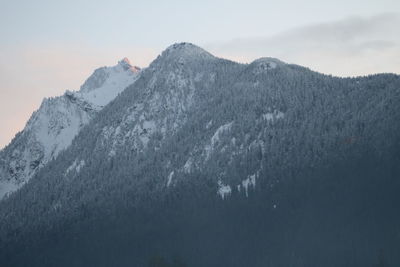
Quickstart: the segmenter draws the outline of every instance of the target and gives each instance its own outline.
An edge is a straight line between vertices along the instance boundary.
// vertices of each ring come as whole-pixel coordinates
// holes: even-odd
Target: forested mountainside
[[[400,199],[400,75],[384,74],[353,78],[340,78],[324,75],[296,65],[286,64],[276,59],[263,58],[248,64],[241,64],[215,57],[197,46],[182,42],[169,47],[140,74],[137,80],[100,111],[83,127],[70,146],[40,170],[24,187],[0,202],[0,265],[13,266],[394,266],[400,265],[400,217],[398,210]]]
[[[39,109],[35,111],[27,123],[24,129],[11,141],[9,145],[0,151],[0,200],[6,195],[16,190],[25,184],[40,168],[44,166],[52,159],[56,158],[61,151],[67,148],[83,126],[87,124],[99,110],[100,110],[129,85],[136,80],[140,69],[136,67],[131,66],[129,60],[125,58],[112,67],[103,67],[96,69],[92,75],[88,78],[78,91],[72,92],[67,90],[63,96],[44,99]]]

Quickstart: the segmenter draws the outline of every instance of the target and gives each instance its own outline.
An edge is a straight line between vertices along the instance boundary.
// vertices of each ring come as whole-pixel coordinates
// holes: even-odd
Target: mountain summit
[[[176,43],[170,46],[165,50],[162,52],[161,56],[169,56],[188,57],[192,58],[203,57],[213,58],[214,56],[205,50],[191,43],[183,42],[181,43]]]
[[[125,69],[123,70],[131,70],[132,72],[136,72],[140,71],[140,67],[135,66],[131,65],[131,63],[128,58],[124,57],[126,58],[124,58],[117,63]]]

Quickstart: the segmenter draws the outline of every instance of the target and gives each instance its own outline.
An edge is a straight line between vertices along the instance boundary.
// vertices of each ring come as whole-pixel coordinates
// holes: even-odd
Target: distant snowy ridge
[[[81,87],[79,91],[66,91],[64,95],[57,97],[48,98],[44,99],[39,109],[32,114],[23,131],[18,134],[7,147],[0,151],[0,199],[11,192],[15,191],[28,181],[37,171],[51,160],[57,157],[58,154],[69,146],[74,138],[79,132],[95,115],[99,111],[139,77],[140,68],[132,66],[127,58],[123,58],[117,65],[110,67],[102,67],[95,70],[93,74],[89,77]]]

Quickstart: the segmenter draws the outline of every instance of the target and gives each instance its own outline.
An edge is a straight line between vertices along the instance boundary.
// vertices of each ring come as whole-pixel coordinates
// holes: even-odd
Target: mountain
[[[215,57],[203,49],[188,43],[179,43],[169,47],[140,73],[137,79],[91,119],[63,153],[40,169],[24,187],[0,202],[0,263],[6,266],[233,266],[384,266],[397,266],[400,262],[399,250],[400,246],[398,203],[400,186],[400,75],[383,74],[352,78],[339,78],[321,74],[300,66],[288,64],[273,58],[262,58],[249,64],[242,64]]]
[[[66,149],[71,143],[73,139],[84,126],[107,104],[112,100],[129,85],[133,83],[137,78],[140,68],[131,66],[129,60],[125,58],[115,66],[99,68],[89,77],[81,87],[79,91],[74,92],[68,91],[62,96],[44,99],[39,109],[33,113],[22,132],[18,133],[9,145],[0,151],[0,199],[24,185],[38,170],[44,166],[52,159],[56,158],[60,152]]]

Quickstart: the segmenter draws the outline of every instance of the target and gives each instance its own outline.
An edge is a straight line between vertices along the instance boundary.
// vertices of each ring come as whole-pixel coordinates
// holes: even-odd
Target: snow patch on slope
[[[205,150],[206,155],[206,159],[210,159],[209,158],[212,152],[220,142],[220,139],[222,135],[230,130],[233,124],[233,122],[229,122],[229,123],[223,125],[218,128],[215,132],[211,138],[210,143],[211,144],[206,145]]]
[[[173,171],[168,175],[167,182],[167,187],[169,187],[171,185],[174,174],[174,171]]]
[[[254,173],[253,175],[249,175],[246,179],[242,181],[241,186],[244,188],[245,192],[247,198],[248,196],[248,191],[250,186],[252,186],[254,188],[256,184],[256,176]]]
[[[184,174],[185,173],[191,173],[193,168],[193,161],[192,157],[188,157],[190,158],[188,159],[183,167]]]
[[[43,148],[45,162],[57,156],[59,153],[70,145],[73,139],[78,133],[82,126],[88,123],[91,117],[88,113],[82,110],[77,106],[61,98],[56,98],[52,100],[44,101],[41,107],[27,126],[27,130],[31,130],[34,135],[36,140],[41,144]]]
[[[85,161],[83,160],[77,161],[79,160],[75,160],[66,170],[65,175],[69,174],[72,171],[76,171],[74,172],[79,173],[81,169],[85,166]]]
[[[219,186],[217,194],[220,195],[223,200],[225,199],[225,197],[229,196],[231,194],[231,190],[232,191],[230,186],[228,185],[224,185],[220,179],[218,182],[218,186]]]
[[[276,110],[272,111],[274,112],[269,112],[262,115],[263,120],[267,121],[268,122],[272,122],[278,119],[283,119],[284,117],[284,113],[280,111]]]

